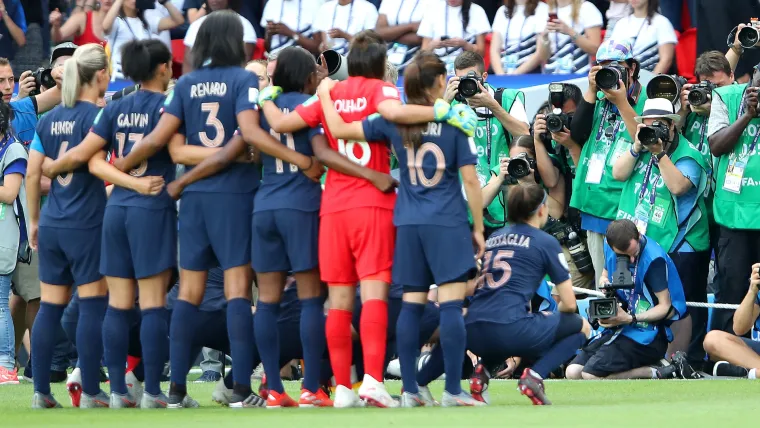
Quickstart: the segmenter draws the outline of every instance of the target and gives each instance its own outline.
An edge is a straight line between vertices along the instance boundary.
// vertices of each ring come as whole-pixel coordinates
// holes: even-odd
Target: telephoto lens
[[[628,73],[627,69],[615,61],[610,64],[601,68],[597,73],[595,77],[595,84],[601,89],[609,90],[617,88],[620,80],[627,85]]]
[[[669,141],[669,128],[667,124],[656,120],[653,124],[640,129],[638,133],[638,138],[642,145],[649,146],[657,143],[659,138],[663,144]]]
[[[752,25],[745,27],[740,30],[738,35],[738,39],[740,43],[743,48],[748,49],[754,47],[760,40],[760,34],[756,26],[756,22],[753,22]]]
[[[563,131],[565,127],[570,128],[570,119],[568,115],[564,113],[552,113],[546,116],[546,122],[547,130],[552,133],[557,133]]]
[[[693,106],[698,106],[708,103],[710,95],[715,88],[715,85],[708,81],[703,81],[703,82],[693,85],[689,93],[688,98],[688,102]]]
[[[647,85],[646,91],[648,99],[659,98],[663,98],[668,100],[674,105],[680,97],[682,88],[687,82],[687,79],[676,75],[668,75],[662,74],[654,77]]]
[[[526,153],[520,153],[519,155],[511,159],[507,167],[507,171],[510,176],[516,179],[519,179],[528,176],[530,173],[531,168],[535,168],[535,161],[532,159],[528,159]]]
[[[465,76],[461,78],[458,87],[458,94],[460,98],[469,98],[481,92],[478,83],[482,84],[482,80],[475,72],[471,71]]]

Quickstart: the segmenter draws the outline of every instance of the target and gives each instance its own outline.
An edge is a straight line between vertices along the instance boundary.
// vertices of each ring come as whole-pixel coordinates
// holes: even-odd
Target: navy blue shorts
[[[318,249],[319,211],[307,212],[291,209],[281,209],[256,212],[253,217],[251,249],[252,267],[257,272],[282,272],[286,271],[303,272],[311,270],[318,267]]]
[[[99,269],[101,253],[101,225],[88,229],[74,229],[40,226],[38,233],[39,277],[41,282],[52,285],[75,286],[88,284],[102,279]]]
[[[455,282],[465,281],[473,277],[476,271],[471,233],[467,224],[455,227],[450,227],[431,225],[410,225],[397,227],[396,240],[392,276],[393,282],[404,286],[404,290],[408,292],[427,292],[431,283],[440,285]]]
[[[251,234],[251,222],[254,193],[222,193],[188,192],[183,194],[180,205],[179,218],[180,268],[193,271],[206,271],[218,265],[224,270],[250,264]]]
[[[668,345],[667,336],[663,333],[659,333],[650,345],[643,345],[621,334],[611,341],[611,335],[603,335],[586,345],[571,363],[584,366],[583,371],[597,377],[605,377],[616,373],[620,373],[638,368],[656,364],[665,356]]]
[[[175,267],[177,258],[176,231],[176,212],[171,209],[161,209],[155,210],[138,207],[106,206],[103,225],[100,271],[104,276],[141,279],[150,277]]]
[[[481,321],[474,322],[467,325],[467,349],[482,358],[487,365],[501,363],[510,356],[518,356],[528,358],[538,358],[544,355],[554,343],[571,335],[580,332],[583,326],[581,316],[574,314],[557,312],[549,315],[532,313],[524,318],[508,323],[496,323]]]

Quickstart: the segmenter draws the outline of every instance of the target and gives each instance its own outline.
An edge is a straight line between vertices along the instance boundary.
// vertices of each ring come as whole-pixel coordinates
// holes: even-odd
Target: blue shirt
[[[429,123],[422,135],[422,144],[415,148],[406,146],[396,125],[388,121],[379,115],[373,115],[362,121],[366,141],[390,141],[398,160],[400,172],[400,185],[394,213],[394,222],[395,226],[410,225],[426,225],[455,226],[468,223],[468,214],[466,202],[462,193],[458,169],[463,166],[477,164],[477,153],[473,140],[468,138],[464,133],[447,124],[437,123]]]
[[[38,122],[38,114],[32,97],[27,97],[20,100],[11,101],[9,104],[13,111],[14,115],[11,126],[16,137],[27,147],[36,137],[35,129]],[[4,37],[0,39],[0,44],[3,42]]]
[[[108,152],[115,152],[117,157],[125,157],[140,140],[154,129],[162,113],[165,96],[160,93],[141,90],[129,96],[108,104],[96,117],[92,132],[107,141],[107,145],[103,148]],[[131,189],[115,186],[108,201],[108,205],[123,206],[132,206],[150,209],[174,209],[176,205],[164,188],[158,196],[143,195]],[[167,184],[175,179],[176,168],[172,161],[167,148],[163,148],[130,172],[135,177],[150,176],[162,176]]]
[[[231,140],[238,126],[236,115],[244,110],[257,110],[258,86],[258,79],[256,75],[247,71],[240,67],[203,67],[181,77],[177,82],[173,91],[166,99],[165,112],[178,118],[184,123],[183,132],[187,137],[187,144],[205,147],[223,147]],[[260,180],[260,174],[257,167],[245,164],[233,163],[219,173],[193,183],[186,188],[184,192],[250,193],[256,189]],[[187,166],[188,171],[193,167]]]
[[[105,187],[103,181],[90,173],[87,164],[57,177],[52,181],[47,201],[42,208],[39,222],[39,226],[80,229],[86,229],[99,226],[102,222],[106,201]],[[95,104],[78,101],[74,107],[68,108],[61,105],[56,107],[39,121],[37,131],[41,138],[43,149],[42,153],[55,160],[67,150],[77,146],[86,136],[100,110]]]
[[[698,201],[699,193],[698,195],[699,182],[702,175],[703,171],[699,164],[694,159],[688,158],[682,158],[675,163],[676,168],[688,179],[692,182],[692,186],[684,195],[675,197],[677,205],[676,211],[678,220],[680,226],[672,248],[669,249],[669,253],[675,251],[677,246],[682,242],[684,243],[678,248],[678,252],[694,252],[693,248],[686,242],[682,240],[687,230],[687,224],[686,220],[692,212]]]
[[[26,34],[27,26],[24,10],[19,0],[5,0],[4,3],[6,9],[6,13],[19,28]],[[7,58],[9,60],[13,60],[15,56],[16,46],[10,33],[7,26],[4,21],[0,21],[0,56]]]
[[[292,165],[262,152],[263,173],[260,186],[255,197],[254,212],[281,209],[291,209],[309,212],[318,211],[320,207],[321,191],[321,185],[311,180],[302,173],[296,165]],[[313,137],[325,134],[321,126],[300,131],[293,134],[278,134],[272,131],[265,117],[261,114],[261,128],[269,132],[284,145],[306,156],[314,156],[311,141]],[[286,114],[311,97],[305,94],[292,92],[280,95],[274,103]]]
[[[597,233],[599,234],[606,235],[606,230],[612,220],[605,219],[581,212],[581,228],[584,230]]]
[[[206,287],[202,302],[199,307],[199,310],[205,312],[212,312],[226,309],[227,302],[224,293],[224,275],[220,266],[209,269],[206,283]],[[170,291],[167,296],[167,309],[171,310],[178,297],[179,289],[178,282]]]
[[[507,323],[530,316],[530,303],[547,274],[553,283],[558,284],[570,279],[569,269],[562,250],[557,240],[549,234],[526,224],[517,224],[504,227],[494,232],[486,243],[487,250],[485,256],[484,266],[485,278],[482,288],[478,289],[472,298],[466,321],[468,323],[480,321],[499,323]]]

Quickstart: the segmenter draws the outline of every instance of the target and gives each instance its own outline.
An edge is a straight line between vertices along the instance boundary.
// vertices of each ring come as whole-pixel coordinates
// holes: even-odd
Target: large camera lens
[[[669,129],[667,125],[658,121],[656,121],[651,125],[640,129],[638,133],[639,141],[645,146],[656,144],[660,140],[664,143],[669,141]]]
[[[465,98],[469,98],[479,93],[481,89],[478,87],[478,83],[476,79],[471,77],[463,77],[460,81],[458,88],[459,94]]]
[[[708,100],[708,94],[704,89],[698,88],[690,91],[688,97],[688,102],[693,106],[699,106],[705,104]]]
[[[674,103],[679,99],[682,87],[687,82],[683,77],[666,75],[657,75],[647,84],[647,94],[648,98],[662,98],[666,99],[672,103]]]
[[[748,26],[741,29],[738,35],[738,39],[743,48],[751,48],[755,46],[760,40],[760,34],[758,33],[758,29],[752,26]]]
[[[622,80],[622,76],[619,70],[615,68],[611,67],[604,67],[598,71],[595,77],[595,82],[597,86],[601,89],[609,90],[617,88],[619,80]]]
[[[41,85],[48,89],[52,88],[56,86],[56,82],[52,76],[51,72],[52,70],[48,68],[48,69],[43,70],[40,74],[40,81]]]
[[[566,122],[566,115],[562,114],[555,114],[553,113],[546,116],[546,122],[547,130],[552,133],[556,133],[561,132],[565,128]]]
[[[507,169],[508,174],[515,179],[519,179],[525,177],[530,174],[530,163],[524,158],[519,157],[510,160]]]
[[[615,315],[616,315],[616,309],[613,304],[606,303],[602,303],[597,305],[597,314],[603,316],[607,316],[611,317]]]

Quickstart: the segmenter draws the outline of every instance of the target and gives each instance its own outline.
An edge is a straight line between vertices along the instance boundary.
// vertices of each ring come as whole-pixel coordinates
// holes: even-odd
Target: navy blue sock
[[[225,387],[229,389],[233,389],[234,384],[233,380],[234,372],[231,368],[224,378],[223,377]]]
[[[576,333],[564,338],[552,345],[550,349],[533,365],[532,369],[543,378],[547,378],[552,371],[575,356],[576,352],[584,345],[586,338],[583,333]]]
[[[228,301],[227,314],[227,324],[230,346],[230,350],[234,372],[234,383],[242,390],[250,390],[250,379],[253,369],[254,340],[252,315],[251,308],[251,300],[243,298],[236,298]]]
[[[170,329],[170,347],[171,383],[181,386],[186,385],[187,375],[190,369],[191,363],[190,359],[196,357],[190,355],[194,335],[195,335],[198,307],[188,302],[178,299],[175,303],[172,311]]]
[[[124,373],[127,361],[127,357],[129,344],[129,334],[130,324],[129,322],[130,310],[124,310],[113,307],[109,305],[106,312],[102,327],[102,336],[104,351],[105,362],[108,369],[111,392],[123,395],[128,394]]]
[[[280,394],[284,392],[284,388],[280,376],[279,358],[280,354],[280,347],[277,323],[279,315],[279,303],[269,303],[258,301],[256,311],[254,329],[256,345],[262,360],[267,378],[268,388]]]
[[[132,372],[135,376],[140,382],[144,382],[145,378],[144,369],[144,365],[142,357],[140,361],[132,370]],[[167,340],[168,338],[168,334],[167,332],[167,337],[164,339]],[[163,369],[163,362],[162,364],[162,371]]]
[[[162,373],[166,359],[168,349],[167,348],[168,330],[166,312],[165,308],[161,307],[142,310],[142,319],[140,329],[140,339],[142,347],[142,357],[141,364],[144,364],[145,379],[144,388],[146,392],[154,396],[161,393],[160,382]]]
[[[427,361],[420,369],[417,374],[417,384],[421,386],[426,386],[431,382],[439,378],[444,372],[444,356],[441,344],[439,344],[432,349],[431,354]]]
[[[319,297],[301,300],[300,334],[303,352],[304,362],[304,369],[303,388],[311,392],[316,393],[319,387],[321,361],[324,355],[326,346],[325,325],[325,317],[323,307],[323,299]]]
[[[56,335],[57,327],[60,323],[66,305],[57,305],[41,301],[40,306],[32,328],[31,346],[34,351],[32,355],[32,364],[34,391],[44,394],[50,394],[50,372],[53,354],[53,350],[56,344],[57,339]]]
[[[107,296],[98,297],[80,298],[80,307],[79,318],[76,335],[80,369],[82,374],[82,391],[91,396],[97,395],[100,391],[100,370],[103,353],[103,321],[107,306]],[[125,358],[119,373],[123,379],[126,362]],[[124,335],[127,342],[124,353],[126,357],[126,346],[128,346],[128,325]]]
[[[396,344],[399,358],[403,387],[404,391],[414,394],[418,393],[417,376],[417,358],[420,352],[419,339],[420,322],[426,305],[403,301],[396,326]]]
[[[466,348],[466,333],[462,311],[463,301],[448,301],[440,304],[440,342],[444,357],[444,364],[446,377],[445,384],[445,390],[452,395],[457,395],[461,393],[461,382],[463,362]]]

